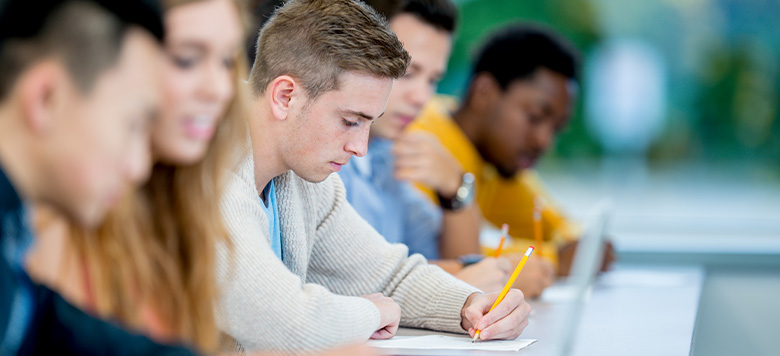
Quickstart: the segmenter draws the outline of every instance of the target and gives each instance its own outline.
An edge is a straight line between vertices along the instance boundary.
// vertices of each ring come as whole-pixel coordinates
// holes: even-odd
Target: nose
[[[540,151],[544,151],[548,149],[554,139],[555,133],[555,129],[552,124],[547,122],[552,120],[546,120],[546,123],[538,126],[536,129],[535,138],[536,146]]]
[[[424,76],[418,76],[420,77],[415,79],[410,89],[407,93],[407,99],[410,104],[417,110],[421,110],[434,93],[435,88],[429,84]]]
[[[356,130],[354,134],[353,133],[345,146],[345,150],[352,155],[359,157],[363,157],[367,152],[367,146],[369,135],[370,129],[370,125],[363,125],[360,130]]]

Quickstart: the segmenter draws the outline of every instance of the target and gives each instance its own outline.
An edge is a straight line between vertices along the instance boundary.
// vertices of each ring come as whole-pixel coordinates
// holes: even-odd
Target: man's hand
[[[373,339],[388,339],[394,336],[399,326],[401,314],[400,306],[393,301],[392,298],[383,296],[381,293],[373,293],[375,294],[364,295],[360,297],[370,300],[378,308],[381,317],[379,329],[372,334],[370,338]]]
[[[494,310],[488,312],[501,291],[484,294],[477,293],[470,295],[461,311],[462,320],[461,325],[473,338],[478,328],[480,331],[480,340],[499,339],[516,339],[528,325],[528,319],[531,309],[530,305],[525,301],[523,293],[517,289],[511,289]]]
[[[544,290],[550,286],[555,282],[556,276],[555,268],[551,262],[543,258],[537,256],[533,256],[528,259],[522,271],[515,282],[513,287],[521,290],[525,296],[532,299],[540,297]],[[515,266],[519,262],[522,256],[516,255],[509,258]]]
[[[574,256],[578,245],[578,241],[574,241],[565,245],[559,249],[559,276],[567,276],[569,275]],[[599,271],[604,272],[608,271],[612,263],[616,262],[616,253],[613,244],[609,241],[605,241],[603,260]]]
[[[448,153],[438,140],[430,134],[421,132],[404,133],[397,139],[393,148],[393,152],[395,156],[395,179],[423,183],[445,197],[454,197],[461,184],[463,173],[460,166],[450,153]]]
[[[487,292],[500,291],[504,286],[510,277],[513,271],[513,267],[510,261],[505,258],[486,258],[478,263],[466,267],[454,275],[455,277],[480,289]]]

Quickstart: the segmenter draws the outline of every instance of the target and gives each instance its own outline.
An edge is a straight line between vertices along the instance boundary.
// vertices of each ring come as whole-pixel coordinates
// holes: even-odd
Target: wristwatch
[[[473,174],[469,172],[463,173],[461,184],[456,191],[455,197],[444,197],[437,192],[440,206],[445,210],[456,211],[460,210],[470,205],[474,201],[475,179]]]

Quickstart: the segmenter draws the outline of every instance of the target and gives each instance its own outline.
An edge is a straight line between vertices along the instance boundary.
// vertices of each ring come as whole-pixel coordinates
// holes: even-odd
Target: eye
[[[343,122],[346,126],[351,127],[355,127],[359,126],[359,124],[358,122],[354,122],[344,119],[342,119]]]
[[[197,60],[196,58],[192,57],[179,56],[173,55],[171,58],[175,66],[181,69],[187,69],[191,68],[196,64]]]
[[[235,66],[235,62],[236,62],[235,58],[231,56],[232,57],[225,58],[223,62],[224,66],[228,69],[232,70]]]

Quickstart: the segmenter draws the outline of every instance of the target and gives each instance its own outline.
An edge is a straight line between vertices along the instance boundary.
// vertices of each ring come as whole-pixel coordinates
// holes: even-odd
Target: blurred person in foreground
[[[125,331],[114,324],[93,318],[65,301],[59,294],[32,281],[24,270],[28,251],[34,240],[27,209],[33,203],[49,204],[86,229],[98,225],[107,211],[117,203],[122,187],[142,180],[148,169],[149,155],[147,130],[158,101],[157,75],[160,56],[159,41],[163,33],[160,10],[155,3],[146,1],[4,1],[0,10],[0,247],[0,355],[66,354],[99,355],[108,354],[149,354],[190,355],[189,349],[158,344],[143,336]]]

